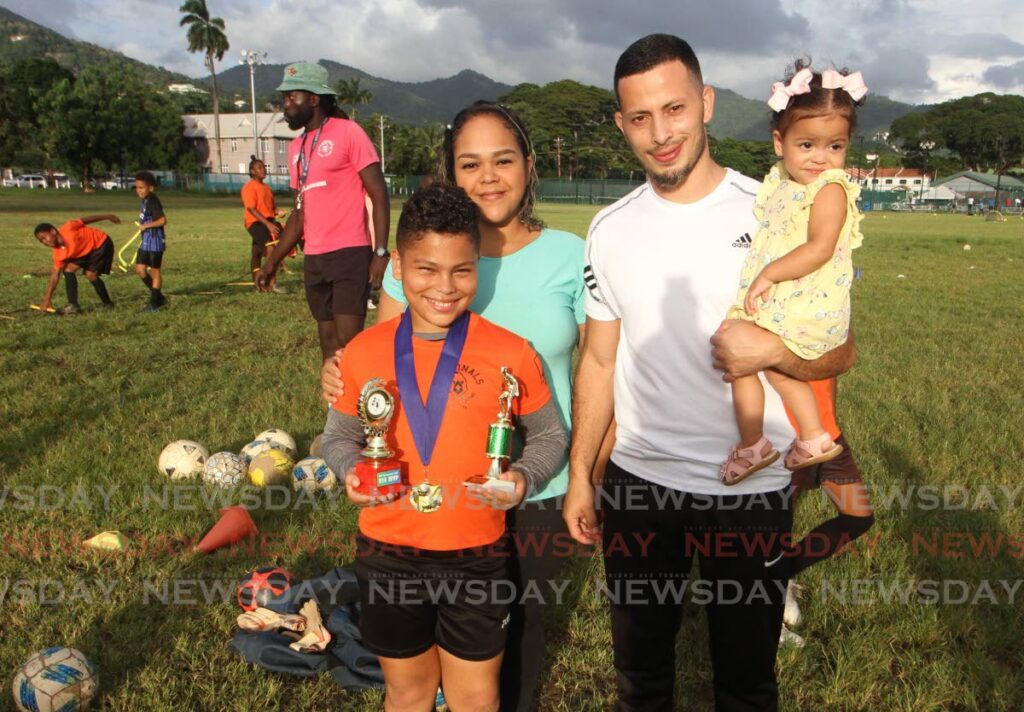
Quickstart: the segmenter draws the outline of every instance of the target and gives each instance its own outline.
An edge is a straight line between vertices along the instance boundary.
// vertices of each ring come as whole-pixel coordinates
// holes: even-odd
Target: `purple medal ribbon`
[[[435,369],[426,404],[422,401],[416,374],[412,346],[412,328],[410,312],[408,308],[403,314],[395,336],[395,355],[396,377],[400,397],[423,467],[429,466],[448,400],[452,383],[467,337],[470,313],[466,311],[451,324],[440,357]]]

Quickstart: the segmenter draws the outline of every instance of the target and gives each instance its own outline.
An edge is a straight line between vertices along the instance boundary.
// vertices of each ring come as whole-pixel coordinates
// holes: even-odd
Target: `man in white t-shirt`
[[[789,472],[772,466],[730,488],[718,481],[718,466],[738,437],[727,379],[773,367],[806,381],[833,377],[853,364],[853,341],[815,361],[801,361],[773,335],[747,322],[721,322],[735,297],[741,265],[757,225],[751,209],[759,183],[714,163],[707,148],[706,126],[713,116],[714,90],[703,84],[699,64],[688,43],[671,35],[651,35],[631,44],[615,65],[616,123],[646,171],[649,181],[595,216],[586,242],[587,336],[575,381],[570,481],[563,515],[576,541],[603,544],[620,710],[672,710],[676,641],[685,587],[707,608],[717,710],[775,710],[778,703],[774,666],[787,580],[765,565],[777,558],[793,521],[788,499]],[[603,436],[614,415],[617,426],[615,446],[597,502],[604,515],[603,527],[598,524],[591,473]],[[766,388],[765,435],[775,442],[787,442],[795,435],[778,395]],[[693,555],[699,559],[700,576],[689,577]]]

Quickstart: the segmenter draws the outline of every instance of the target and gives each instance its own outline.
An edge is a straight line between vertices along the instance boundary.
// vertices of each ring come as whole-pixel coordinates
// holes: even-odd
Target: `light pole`
[[[936,145],[935,141],[928,140],[924,140],[919,143],[919,146],[924,153],[921,183],[921,189],[919,195],[919,202],[923,202],[923,195],[924,181],[927,170],[927,162],[930,151],[934,149]]]
[[[381,169],[382,173],[386,173],[386,168],[384,146],[384,129],[385,119],[382,113],[379,117],[379,125],[380,147]]]
[[[250,77],[251,101],[251,108],[253,128],[254,144],[254,155],[260,158],[257,118],[254,76],[255,65],[263,64],[267,57],[267,53],[242,49],[240,54],[241,58],[238,64],[244,64],[248,65]]]

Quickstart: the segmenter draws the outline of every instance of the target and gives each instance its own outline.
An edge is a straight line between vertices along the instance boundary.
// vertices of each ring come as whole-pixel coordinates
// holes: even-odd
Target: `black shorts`
[[[148,266],[155,269],[159,269],[162,263],[163,251],[147,251],[140,249],[137,251],[135,263]]]
[[[814,489],[820,487],[821,483],[826,481],[841,485],[863,482],[862,476],[852,454],[852,449],[841,433],[835,442],[843,446],[843,451],[834,459],[817,465],[799,470],[793,473],[791,483],[801,489]]]
[[[441,552],[385,544],[359,534],[355,570],[359,582],[361,607],[360,626],[364,646],[377,655],[393,658],[412,658],[437,645],[458,658],[471,661],[489,660],[504,650],[510,614],[510,604],[518,593],[507,575],[509,544],[505,538],[487,547]]]
[[[110,274],[114,257],[114,245],[109,235],[101,246],[84,256],[67,262],[73,264],[88,272],[94,272],[98,274]]]
[[[252,240],[253,247],[265,248],[268,242],[270,242],[274,239],[270,231],[267,226],[260,222],[255,222],[247,228]],[[271,221],[280,228],[281,226],[275,221]]]
[[[331,321],[335,315],[365,316],[370,291],[369,274],[372,252],[369,246],[345,248],[322,254],[304,256],[304,275],[306,299],[313,317],[318,321]]]

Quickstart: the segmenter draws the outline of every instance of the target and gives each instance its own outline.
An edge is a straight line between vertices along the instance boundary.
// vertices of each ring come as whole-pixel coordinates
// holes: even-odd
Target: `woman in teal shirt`
[[[533,148],[522,120],[510,109],[491,102],[478,101],[458,113],[445,135],[439,179],[462,187],[480,209],[481,256],[478,268],[479,288],[470,310],[527,339],[542,358],[546,376],[567,431],[570,426],[572,352],[584,334],[583,241],[574,234],[545,227],[534,214],[536,179]],[[528,581],[547,601],[554,600],[556,589],[548,582],[557,582],[566,561],[564,545],[555,545],[567,535],[560,510],[568,482],[568,467],[565,461],[557,474],[518,508],[508,512],[508,532],[519,540],[510,569],[521,594]],[[533,598],[513,608],[501,679],[501,710],[511,712],[532,710],[544,658],[543,606]],[[406,308],[401,286],[388,269],[376,315],[378,322],[398,316]],[[324,398],[333,403],[342,387],[336,366],[329,360],[321,373]]]

